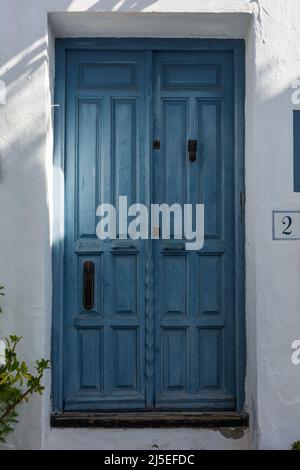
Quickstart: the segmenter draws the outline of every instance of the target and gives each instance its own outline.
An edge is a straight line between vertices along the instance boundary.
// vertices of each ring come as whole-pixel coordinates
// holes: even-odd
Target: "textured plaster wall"
[[[295,107],[291,100],[291,82],[300,76],[300,59],[298,46],[300,30],[300,2],[268,0],[255,3],[256,20],[254,24],[254,38],[250,35],[247,45],[247,76],[248,80],[246,145],[247,239],[247,318],[248,340],[248,400],[254,424],[252,431],[258,446],[264,449],[289,448],[292,441],[299,438],[300,430],[300,369],[291,364],[291,342],[300,337],[299,307],[300,303],[299,281],[300,277],[300,242],[272,241],[272,222],[271,213],[273,209],[299,210],[300,198],[299,193],[293,193],[293,156],[292,111]]]
[[[247,405],[251,418],[250,434],[252,447],[267,448],[288,448],[293,440],[300,438],[300,371],[290,361],[292,340],[300,338],[299,306],[300,308],[300,242],[272,242],[271,213],[273,209],[299,209],[299,195],[292,191],[292,124],[291,81],[300,77],[300,57],[297,48],[300,37],[300,4],[294,0],[49,0],[0,0],[0,78],[6,82],[8,89],[7,105],[0,105],[0,283],[5,283],[6,295],[3,304],[6,314],[1,322],[0,336],[14,332],[24,337],[20,352],[31,363],[39,356],[50,357],[51,303],[52,154],[52,112],[51,107],[54,73],[53,37],[101,35],[143,35],[154,36],[245,37],[247,54],[246,145],[246,251],[247,273],[246,287],[247,305]],[[21,409],[21,417],[15,433],[8,438],[7,448],[87,447],[87,441],[94,447],[132,448],[136,444],[141,448],[151,448],[154,444],[162,448],[238,448],[248,447],[248,434],[238,439],[214,431],[178,430],[49,430],[50,390],[50,375],[48,373],[44,398],[36,397]]]
[[[84,429],[76,430],[56,429],[51,432],[49,444],[49,449],[53,450],[62,449],[70,450],[74,449],[85,450],[89,449],[102,450],[124,450],[137,449],[162,450],[166,449],[173,450],[179,449],[184,450],[244,450],[249,449],[249,431],[227,429],[217,430],[179,429],[157,429],[153,430],[149,429],[140,430],[124,429]]]

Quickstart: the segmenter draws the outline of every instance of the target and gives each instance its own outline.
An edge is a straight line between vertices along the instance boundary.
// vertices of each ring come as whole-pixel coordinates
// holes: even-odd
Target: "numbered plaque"
[[[273,240],[300,240],[300,211],[273,211]]]

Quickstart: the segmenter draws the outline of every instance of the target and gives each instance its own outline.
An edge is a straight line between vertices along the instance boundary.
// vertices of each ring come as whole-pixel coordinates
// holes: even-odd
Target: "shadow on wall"
[[[17,41],[12,37],[20,25],[13,23],[12,29],[8,29],[6,33],[6,40],[10,45],[9,50],[15,49],[13,57],[6,57],[4,52],[0,58],[0,79],[7,85],[7,102],[6,106],[9,107],[9,114],[13,113],[17,117],[17,111],[25,107],[29,111],[31,107],[31,91],[28,95],[28,103],[26,97],[26,89],[31,90],[32,77],[37,73],[47,60],[48,37],[44,36],[38,36],[39,28],[32,28],[29,34],[25,34],[21,41]],[[118,12],[131,10],[132,11],[142,11],[149,6],[157,3],[157,0],[97,0],[84,11],[111,11]],[[30,155],[34,160],[34,155],[31,138],[33,134],[26,128],[23,133],[19,126],[16,126],[14,130],[12,124],[7,131],[8,142],[4,142],[4,147],[1,152],[3,158],[5,158],[5,143],[14,150],[19,149],[15,142],[19,142],[24,156],[29,154],[24,149],[27,144],[31,145]],[[6,7],[2,21],[8,25],[13,22],[14,12],[14,5]],[[35,120],[38,126],[34,126],[35,148],[36,150],[41,138],[39,130],[40,118],[45,116],[36,115]],[[69,1],[62,1],[59,10],[64,11],[70,11],[77,2],[74,0]],[[5,21],[5,15],[8,15],[7,21]],[[38,35],[34,37],[35,29]],[[22,45],[22,49],[18,48]],[[7,114],[5,110],[3,114]]]
[[[41,184],[45,187],[44,180],[33,181],[33,170],[38,164],[44,172],[44,162],[38,155],[45,142],[45,134],[52,125],[48,110],[45,106],[46,101],[50,105],[51,96],[46,97],[47,91],[37,82],[39,74],[44,73],[43,68],[48,61],[49,56],[48,52],[51,47],[49,39],[43,28],[43,16],[40,17],[40,24],[35,16],[21,24],[21,18],[15,15],[15,2],[11,2],[4,9],[1,20],[6,26],[2,31],[1,43],[10,45],[6,50],[2,49],[0,59],[0,79],[6,85],[6,105],[0,104],[1,151],[0,158],[0,182],[8,182],[9,172],[8,164],[13,167],[13,161],[18,159],[19,163],[14,168],[18,168],[18,172],[13,175],[12,185],[21,189],[19,182],[28,180],[28,184],[33,190]],[[150,5],[157,3],[157,0],[96,0],[84,12],[95,11],[142,11]],[[0,190],[0,206],[13,203],[11,197],[7,201],[7,189],[4,184]],[[73,0],[61,2],[59,11],[70,11],[77,2]],[[54,64],[48,64],[50,71],[49,75],[54,76],[53,70]],[[5,238],[5,221],[2,219],[2,233]],[[20,191],[19,195],[21,204],[25,202]],[[53,96],[53,83],[49,83],[50,87]],[[19,196],[14,194],[14,200]],[[30,227],[31,232],[35,227]],[[14,252],[13,256],[18,255]]]
[[[9,24],[13,22],[12,17],[14,17],[14,5],[7,6],[2,19],[8,26],[6,33],[6,40],[10,45],[9,50],[14,50],[14,57],[6,57],[4,52],[0,58],[0,78],[7,86],[7,104],[13,112],[25,106],[29,109],[31,104],[26,102],[26,96],[22,93],[26,88],[30,88],[33,75],[40,69],[47,60],[47,48],[49,47],[47,35],[38,36],[39,27],[32,28],[29,35],[25,33],[21,41],[16,41],[13,37],[19,25],[16,23],[12,24],[12,29],[9,29]],[[97,0],[85,10],[85,12],[94,11],[108,11],[119,12],[131,10],[132,11],[141,12],[150,5],[157,3],[157,0]],[[60,11],[70,11],[76,3],[76,0],[61,1]],[[24,150],[26,131],[24,137],[19,127],[13,140],[20,141],[22,147]],[[40,122],[40,116],[37,116],[35,121]],[[5,22],[5,15],[9,15],[8,20]],[[38,31],[35,38],[34,35],[34,30]],[[37,136],[37,129],[35,128],[35,136]],[[13,96],[17,96],[16,103]],[[12,132],[12,126],[8,131]],[[23,49],[18,49],[20,45]]]
[[[93,2],[95,3],[85,10],[88,11],[113,11],[118,12],[126,11],[130,10],[136,12],[142,12],[146,8],[151,5],[155,4],[159,0],[98,0]],[[72,8],[76,4],[76,0],[69,2],[65,2],[70,4],[68,8]]]

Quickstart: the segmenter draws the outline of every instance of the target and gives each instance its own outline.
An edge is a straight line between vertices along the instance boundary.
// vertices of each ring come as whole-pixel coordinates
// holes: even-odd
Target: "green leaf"
[[[16,347],[23,337],[15,335],[11,335],[5,339],[6,344],[5,357],[5,364],[0,366],[0,442],[5,442],[6,436],[14,430],[14,425],[17,421],[17,415],[16,408],[23,402],[28,402],[29,396],[35,393],[42,395],[44,387],[41,383],[45,370],[50,368],[50,361],[43,359],[38,360],[34,363],[38,375],[32,375],[29,371],[28,367],[25,361],[19,358],[16,351]],[[0,285],[0,295],[4,295],[2,285]],[[0,313],[2,312],[0,306]]]

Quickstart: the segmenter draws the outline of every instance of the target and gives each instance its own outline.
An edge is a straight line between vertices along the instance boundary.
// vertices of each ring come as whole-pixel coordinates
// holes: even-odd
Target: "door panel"
[[[144,167],[145,125],[142,121],[145,105],[145,52],[121,52],[73,51],[68,54],[67,67],[66,152],[67,156],[65,174],[66,213],[64,331],[64,405],[66,410],[81,410],[145,408],[145,328],[144,323],[145,247],[141,241],[133,241],[129,248],[124,240],[99,241],[96,236],[96,208],[101,203],[117,204],[119,195],[127,195],[129,204],[137,200],[143,203],[145,190]],[[86,310],[83,305],[84,265],[86,261],[94,262],[93,308]]]
[[[136,183],[137,175],[136,171],[137,121],[137,115],[136,111],[137,105],[137,99],[122,99],[113,99],[112,122],[112,175],[112,182],[113,182],[111,203],[117,205],[119,195],[126,195],[128,198],[128,204],[131,205],[136,201]]]
[[[155,138],[161,140],[161,149],[153,154],[154,181],[153,186],[155,203],[203,203],[205,207],[205,243],[202,251],[186,251],[184,243],[179,244],[178,240],[157,240],[154,245],[155,353],[155,407],[161,409],[235,409],[234,324],[234,238],[233,119],[233,83],[231,55],[222,53],[172,52],[155,54],[155,104],[154,108]],[[190,161],[188,154],[188,139],[198,141],[196,161]]]
[[[186,184],[187,174],[185,162],[181,157],[185,150],[186,142],[186,116],[187,108],[185,99],[180,101],[176,99],[174,100],[162,100],[162,116],[163,126],[161,130],[164,147],[163,164],[161,169],[162,173],[160,176],[163,182],[162,187],[162,201],[168,204],[172,204],[176,202],[180,203],[186,200]],[[154,187],[156,185],[154,180]]]
[[[65,203],[64,277],[64,353],[63,390],[65,410],[192,409],[235,409],[235,339],[234,206],[233,61],[231,52],[154,52],[75,50],[67,53]],[[101,203],[113,203],[118,210],[118,197],[126,195],[129,203],[205,204],[205,244],[201,251],[185,250],[185,238],[180,239],[171,226],[171,240],[125,240],[118,234],[116,240],[100,241],[96,236],[96,208]],[[196,162],[188,158],[188,142],[197,139]],[[161,141],[160,150],[154,150],[149,163],[149,137]],[[85,270],[87,261],[94,269],[87,280]]]

